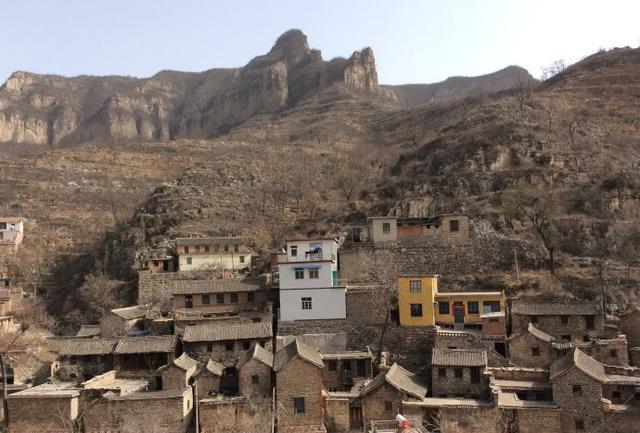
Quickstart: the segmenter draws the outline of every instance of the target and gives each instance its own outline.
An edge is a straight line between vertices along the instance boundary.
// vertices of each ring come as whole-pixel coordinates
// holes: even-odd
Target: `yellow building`
[[[482,292],[438,292],[438,275],[400,275],[398,279],[398,290],[400,325],[405,326],[427,326],[440,325],[446,327],[473,327],[482,325],[482,316],[486,314],[505,313],[505,300],[504,293],[500,291]]]

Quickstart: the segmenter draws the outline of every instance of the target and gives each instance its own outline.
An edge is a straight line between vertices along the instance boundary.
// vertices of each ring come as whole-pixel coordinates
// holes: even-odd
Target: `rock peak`
[[[296,64],[310,53],[307,37],[301,30],[295,29],[291,29],[281,35],[277,40],[270,53],[271,54],[275,54],[285,59],[288,64]]]

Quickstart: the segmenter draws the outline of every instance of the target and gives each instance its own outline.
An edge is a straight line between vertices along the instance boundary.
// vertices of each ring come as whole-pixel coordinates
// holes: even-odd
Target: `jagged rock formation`
[[[355,53],[348,59],[338,58],[325,63],[319,51],[310,49],[305,35],[300,30],[290,30],[281,36],[268,54],[255,58],[244,67],[235,69],[216,69],[198,73],[163,71],[148,79],[139,79],[127,77],[97,77],[83,76],[71,78],[15,72],[0,89],[0,142],[22,142],[53,146],[63,144],[98,140],[115,142],[161,140],[180,137],[209,137],[219,135],[257,114],[272,113],[295,106],[302,99],[336,83],[342,83],[356,90],[377,93],[379,88],[374,56],[370,47]]]

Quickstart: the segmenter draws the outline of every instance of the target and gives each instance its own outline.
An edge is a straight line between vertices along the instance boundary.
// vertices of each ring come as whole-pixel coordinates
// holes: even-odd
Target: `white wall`
[[[380,242],[397,242],[397,218],[375,218],[370,220],[370,235],[371,241],[375,243]],[[387,222],[390,226],[390,233],[383,233],[383,224]]]
[[[295,279],[295,267],[310,266],[303,264],[281,264],[279,267],[279,284],[280,289],[302,288],[324,288],[333,287],[333,281],[332,272],[335,268],[335,264],[326,262],[319,262],[315,265],[319,266],[318,273],[318,279],[309,279],[309,269],[305,268],[304,271],[304,279]]]
[[[179,257],[179,270],[184,271],[208,269],[217,269],[221,270],[226,269],[233,270],[237,270],[250,267],[251,263],[251,253],[239,253],[215,254],[181,254]],[[245,263],[240,263],[240,256],[244,256]],[[187,257],[192,259],[191,265],[187,264]]]
[[[302,241],[287,241],[287,257],[288,261],[304,261],[313,260],[308,257],[305,257],[305,252],[310,250],[311,244],[321,244],[323,252],[322,260],[337,260],[337,250],[338,246],[336,240],[306,240]],[[297,246],[297,256],[291,256],[291,246]]]
[[[319,319],[342,319],[346,318],[346,288],[336,288],[334,289],[284,290],[280,290],[280,320],[285,321]],[[312,297],[312,310],[302,310],[301,297]]]

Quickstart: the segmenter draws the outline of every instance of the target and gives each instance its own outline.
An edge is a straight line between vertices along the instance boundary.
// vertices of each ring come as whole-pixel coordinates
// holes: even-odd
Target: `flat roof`
[[[536,381],[514,380],[494,379],[493,383],[498,387],[519,390],[548,390],[552,388],[552,384],[548,382]]]
[[[454,398],[445,398],[427,397],[419,401],[403,401],[401,405],[423,407],[431,407],[435,408],[442,407],[466,407],[470,408],[487,407],[493,406],[491,402],[476,399]]]
[[[428,277],[439,277],[439,274],[413,274],[409,273],[411,274],[398,274],[398,277],[415,277],[419,278]]]
[[[44,384],[37,386],[9,395],[8,398],[14,399],[23,398],[47,398],[76,397],[80,395],[80,389],[76,387],[75,383],[69,382],[61,382],[63,383]]]
[[[321,237],[317,238],[296,238],[286,239],[285,242],[295,242],[314,241],[333,241],[338,242],[338,239],[334,237]]]
[[[398,219],[398,217],[394,216],[371,216],[373,217],[368,217],[367,220],[382,219]]]
[[[482,292],[478,291],[480,292],[437,292],[435,295],[436,297],[441,296],[498,296],[503,294],[503,292],[499,291]]]
[[[501,407],[517,408],[536,409],[559,409],[552,401],[548,400],[520,400],[517,396],[515,392],[500,392],[498,395],[498,406]]]

